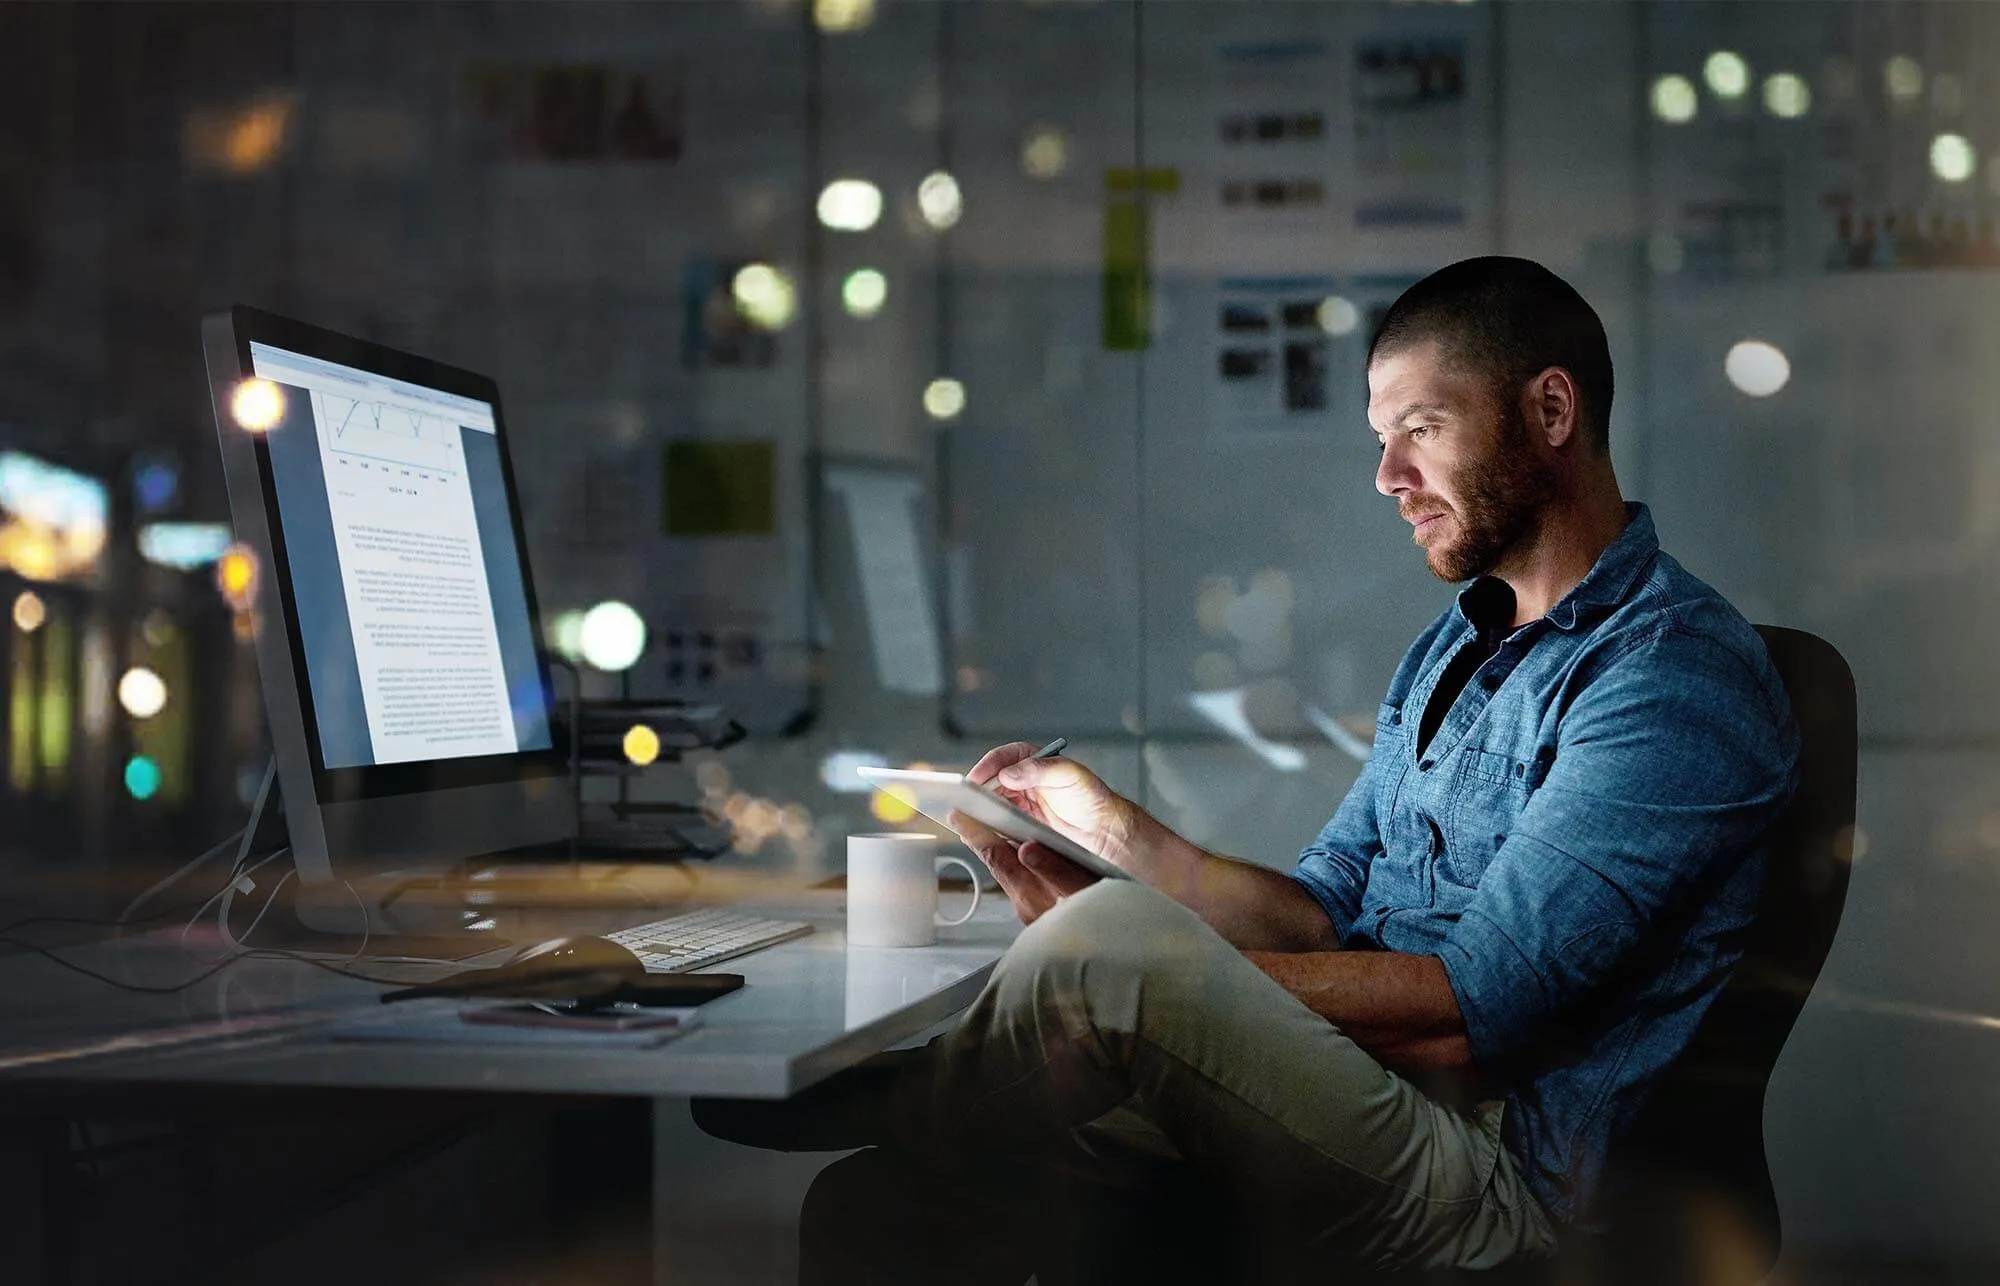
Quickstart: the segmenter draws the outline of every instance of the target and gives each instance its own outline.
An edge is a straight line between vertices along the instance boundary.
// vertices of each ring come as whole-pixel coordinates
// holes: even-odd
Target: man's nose
[[[1386,496],[1396,496],[1419,489],[1420,475],[1409,458],[1406,439],[1399,435],[1388,438],[1384,444],[1375,480],[1376,490]]]

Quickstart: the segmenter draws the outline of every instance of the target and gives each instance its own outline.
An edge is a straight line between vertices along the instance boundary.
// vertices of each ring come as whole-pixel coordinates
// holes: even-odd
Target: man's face
[[[1530,433],[1516,390],[1498,390],[1480,373],[1452,360],[1436,342],[1427,342],[1379,355],[1368,371],[1370,395],[1368,418],[1383,448],[1376,478],[1377,490],[1397,500],[1400,516],[1414,525],[1413,541],[1424,550],[1430,571],[1444,581],[1457,582],[1495,571],[1515,547],[1535,529],[1541,510],[1555,491],[1555,470]]]

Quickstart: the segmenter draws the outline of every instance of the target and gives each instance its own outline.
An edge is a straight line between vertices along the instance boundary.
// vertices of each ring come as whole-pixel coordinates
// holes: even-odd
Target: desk
[[[522,1103],[554,1096],[651,1100],[660,1145],[652,1166],[652,1207],[673,1204],[682,1223],[670,1234],[686,1239],[689,1207],[671,1197],[691,1180],[669,1152],[692,1152],[683,1100],[696,1094],[781,1099],[877,1052],[916,1037],[970,1003],[1019,929],[1004,898],[991,899],[967,925],[943,929],[935,948],[850,950],[845,943],[841,892],[803,892],[746,904],[746,909],[811,921],[817,932],[721,966],[746,976],[745,988],[701,1007],[702,1026],[657,1048],[605,1050],[360,1043],[329,1040],[319,1029],[328,1018],[374,1007],[379,987],[283,959],[248,959],[179,995],[159,997],[117,991],[29,955],[0,958],[0,1097],[34,1087],[24,1102],[123,1097],[128,1091],[252,1087],[309,1095],[324,1091],[420,1091],[439,1097],[517,1095]],[[139,980],[190,972],[186,957],[168,935],[64,950],[91,967]],[[737,1165],[785,1161],[744,1152]]]
[[[847,948],[843,928],[843,894],[828,890],[757,902],[749,909],[812,922],[815,933],[719,966],[746,976],[745,988],[702,1006],[700,1028],[654,1049],[616,1051],[370,1043],[329,1040],[317,1030],[330,1017],[369,1009],[383,988],[286,959],[249,959],[176,996],[152,997],[115,990],[29,954],[0,960],[0,1079],[480,1091],[655,1097],[708,1095],[781,1099],[921,1032],[968,1005],[1019,928],[1004,899],[991,899],[969,924],[942,929],[938,946],[917,949]],[[165,935],[65,950],[65,955],[112,975],[150,981],[190,971],[195,960]],[[391,976],[392,966],[363,964],[355,967]]]

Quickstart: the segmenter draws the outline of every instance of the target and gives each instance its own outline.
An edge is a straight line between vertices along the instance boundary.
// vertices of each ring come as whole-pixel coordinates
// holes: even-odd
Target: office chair
[[[1304,1272],[1321,1280],[1433,1286],[1752,1286],[1775,1266],[1780,1244],[1779,1213],[1763,1144],[1763,1106],[1770,1075],[1828,954],[1844,906],[1853,841],[1858,763],[1856,696],[1851,670],[1835,648],[1813,634],[1772,626],[1758,626],[1791,702],[1802,740],[1797,792],[1773,833],[1767,884],[1738,966],[1704,1018],[1684,1056],[1669,1069],[1640,1119],[1615,1147],[1611,1165],[1626,1181],[1601,1211],[1607,1231],[1570,1237],[1554,1260],[1499,1269],[1356,1275],[1323,1263]],[[1079,1262],[1047,1266],[1039,1275],[1042,1283],[1125,1280],[1134,1244],[1111,1246],[1094,1237],[1077,1246]],[[1207,1243],[1164,1252],[1157,1244],[1140,1260],[1181,1257],[1205,1281],[1233,1280],[1228,1266],[1246,1263],[1245,1257]],[[1199,1211],[1217,1209],[1194,1193],[1160,1194],[1144,1224],[1154,1230],[1200,1228]]]
[[[1605,1211],[1610,1233],[1566,1248],[1562,1258],[1599,1269],[1584,1279],[1750,1286],[1776,1265],[1781,1241],[1780,1216],[1764,1150],[1763,1107],[1770,1076],[1830,950],[1844,905],[1852,856],[1858,764],[1856,696],[1851,671],[1835,647],[1810,633],[1773,626],[1758,626],[1791,702],[1801,736],[1799,785],[1773,836],[1767,882],[1742,958],[1681,1059],[1669,1069],[1639,1120],[1618,1146],[1611,1163],[1633,1182]]]

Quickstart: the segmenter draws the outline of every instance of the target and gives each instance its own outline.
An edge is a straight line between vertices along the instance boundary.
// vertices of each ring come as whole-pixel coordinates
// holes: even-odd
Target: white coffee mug
[[[968,861],[957,857],[937,858],[937,840],[928,835],[905,833],[853,835],[848,838],[847,900],[847,940],[851,945],[877,947],[927,946],[937,942],[937,929],[970,921],[979,904],[978,872]],[[963,915],[955,919],[944,919],[939,912],[937,868],[940,861],[958,863],[971,877],[972,901]]]

